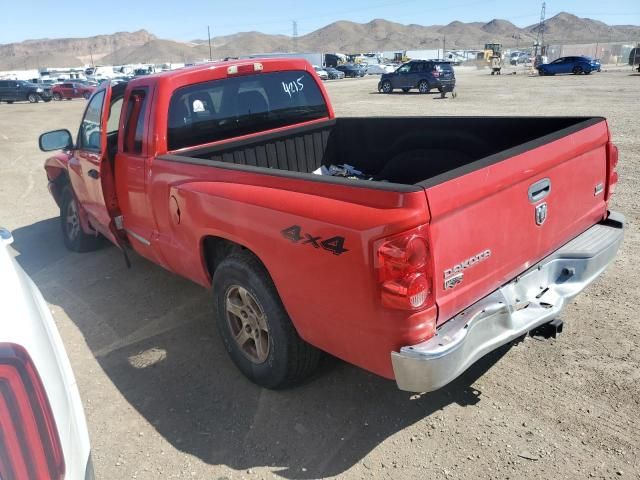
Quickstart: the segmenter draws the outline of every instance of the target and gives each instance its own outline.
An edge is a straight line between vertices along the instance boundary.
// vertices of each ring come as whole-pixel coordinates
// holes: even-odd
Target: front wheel
[[[90,98],[90,94],[89,92],[85,92],[83,95],[83,97],[86,101],[87,100]]]
[[[312,374],[320,359],[320,351],[300,338],[282,304],[275,287],[267,271],[257,258],[248,252],[238,252],[227,257],[217,267],[213,276],[213,294],[217,326],[226,349],[234,363],[249,380],[263,387],[274,389],[287,387],[300,382]]]
[[[62,95],[59,93],[54,93],[52,98],[56,101],[61,101],[62,99]]]
[[[388,80],[386,80],[382,82],[381,87],[381,91],[384,93],[388,94],[392,93],[393,89],[391,82]]]
[[[427,81],[423,80],[421,81],[420,81],[418,85],[418,89],[420,93],[425,94],[429,92],[430,91],[430,87]]]
[[[27,99],[29,102],[30,103],[37,103],[38,101],[38,95],[34,93],[30,93],[27,97]]]
[[[75,197],[70,186],[64,188],[61,199],[60,213],[60,217],[64,243],[67,249],[76,252],[87,252],[96,250],[102,246],[103,242],[102,238],[98,234],[94,235],[88,235],[83,231],[80,223],[79,208]]]
[[[583,73],[583,69],[581,67],[577,66],[573,68],[572,72],[574,75],[578,75]]]

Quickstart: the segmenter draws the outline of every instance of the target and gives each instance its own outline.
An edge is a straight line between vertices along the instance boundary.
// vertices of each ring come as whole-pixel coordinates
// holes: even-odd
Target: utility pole
[[[443,50],[442,59],[445,59],[446,40],[446,36],[443,36]]]
[[[95,67],[92,53],[92,49],[90,45],[89,50],[90,50],[91,66],[94,67],[94,65]]]
[[[293,30],[292,42],[293,44],[293,53],[297,52],[298,48],[298,36],[297,21],[293,20],[292,24]]]
[[[212,61],[212,52],[211,39],[210,30],[210,26],[207,26],[208,34],[209,55],[209,61]]]
[[[537,30],[534,58],[534,62],[538,55],[538,47],[542,47],[544,44],[545,17],[546,7],[546,2],[543,2],[541,12],[539,24]]]

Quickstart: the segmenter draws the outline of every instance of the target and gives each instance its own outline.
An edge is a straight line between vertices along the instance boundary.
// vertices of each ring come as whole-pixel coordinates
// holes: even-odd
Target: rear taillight
[[[55,422],[42,382],[32,361],[28,354],[22,347],[12,344],[0,343],[0,479],[61,480],[64,476],[65,468],[62,450]]]
[[[618,178],[617,167],[619,158],[618,149],[613,143],[609,142],[607,145],[607,187],[605,196],[605,200],[609,200],[614,192],[615,191],[615,187],[618,182]]]
[[[377,247],[377,257],[378,277],[380,282],[382,302],[387,307],[410,310],[421,310],[433,305],[432,280],[430,256],[427,239],[416,230],[408,233],[385,240]]]

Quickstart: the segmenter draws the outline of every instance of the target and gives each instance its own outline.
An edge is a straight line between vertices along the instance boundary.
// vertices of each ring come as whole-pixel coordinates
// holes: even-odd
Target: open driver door
[[[120,113],[122,104],[122,95],[114,98],[113,91],[114,87],[108,81],[105,86],[96,91],[89,100],[79,131],[77,144],[70,161],[70,179],[78,200],[85,211],[92,227],[116,245],[122,246],[122,241],[118,234],[114,219],[120,215],[116,196],[113,163],[116,148]]]

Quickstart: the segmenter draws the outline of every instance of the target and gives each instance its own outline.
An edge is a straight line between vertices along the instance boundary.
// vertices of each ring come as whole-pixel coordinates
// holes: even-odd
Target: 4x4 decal
[[[344,247],[345,241],[344,237],[338,236],[334,236],[323,240],[321,236],[317,236],[307,233],[303,233],[301,227],[297,225],[293,225],[281,231],[282,235],[293,243],[304,245],[309,245],[317,249],[321,248],[334,254],[335,255],[340,255],[349,251],[349,250]]]

